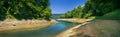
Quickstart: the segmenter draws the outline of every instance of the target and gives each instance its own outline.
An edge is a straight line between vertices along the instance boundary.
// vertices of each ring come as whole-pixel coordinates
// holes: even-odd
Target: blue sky
[[[83,6],[86,2],[88,0],[50,0],[51,6],[50,6],[52,10],[52,13],[55,14],[62,14],[66,12],[71,10],[80,5]]]

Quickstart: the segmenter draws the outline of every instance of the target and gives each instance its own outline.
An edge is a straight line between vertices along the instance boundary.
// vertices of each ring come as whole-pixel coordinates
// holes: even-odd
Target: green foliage
[[[84,14],[83,15],[87,14],[88,13],[90,12],[88,11],[92,11],[92,15],[90,16],[103,16],[103,15],[108,13],[112,11],[120,8],[119,3],[118,5],[119,2],[117,1],[120,1],[120,0],[88,0],[83,9]]]
[[[91,17],[92,13],[91,9],[89,12],[88,10],[88,13],[84,15],[84,19],[85,18]]]
[[[12,18],[10,19],[15,18],[20,20],[23,19],[50,19],[52,15],[51,13],[51,9],[49,7],[50,5],[49,0],[0,0],[0,18],[1,20],[7,18]],[[48,17],[48,15],[49,15],[49,16]]]
[[[48,13],[52,11],[51,10],[50,8],[46,8],[46,9],[42,11],[45,12],[41,15],[45,18],[44,19],[48,20],[49,21],[51,19],[52,15],[52,13]],[[44,17],[44,16],[45,16],[46,17]]]
[[[81,18],[82,12],[82,8],[83,7],[79,6],[78,7],[73,9],[72,11],[68,11],[68,12],[60,16],[60,18]]]
[[[86,6],[82,7],[79,6],[71,11],[69,11],[66,13],[60,16],[62,18],[89,18],[95,16],[102,16],[108,13],[109,13],[114,10],[119,9],[120,9],[120,4],[119,6],[120,0],[88,0],[85,5]],[[119,17],[118,16],[118,18],[119,18]]]
[[[120,9],[113,11],[107,14],[103,15],[100,19],[109,19],[116,20],[120,20]]]

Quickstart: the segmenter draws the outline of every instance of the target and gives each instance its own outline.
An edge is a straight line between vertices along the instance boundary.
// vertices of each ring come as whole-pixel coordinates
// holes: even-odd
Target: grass
[[[116,20],[120,20],[120,9],[113,11],[101,17],[100,19],[107,19]]]

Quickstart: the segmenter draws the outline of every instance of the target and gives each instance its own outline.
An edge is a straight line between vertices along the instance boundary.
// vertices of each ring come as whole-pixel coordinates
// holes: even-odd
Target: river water
[[[42,29],[32,30],[23,31],[11,33],[4,33],[0,34],[0,37],[53,37],[62,32],[74,26],[78,25],[78,23],[67,22],[58,20],[56,20],[60,23],[55,24],[55,25],[43,28]],[[53,15],[54,19],[57,19],[59,15],[54,15],[54,17]]]

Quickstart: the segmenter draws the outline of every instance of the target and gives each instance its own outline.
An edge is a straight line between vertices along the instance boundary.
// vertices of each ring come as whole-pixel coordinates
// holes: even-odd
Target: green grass
[[[118,9],[116,10],[111,12],[107,14],[106,14],[99,19],[105,19],[116,20],[120,20],[120,9]]]

